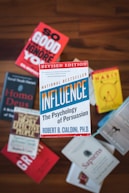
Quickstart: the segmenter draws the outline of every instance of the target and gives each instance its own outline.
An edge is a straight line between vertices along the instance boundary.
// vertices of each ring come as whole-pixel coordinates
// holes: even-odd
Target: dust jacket
[[[38,81],[38,78],[26,75],[23,75],[15,73],[10,72],[6,72],[4,82],[2,91],[2,95],[0,105],[0,119],[9,120],[9,121],[13,119],[14,117],[14,107],[16,106],[28,108],[33,108],[33,106],[36,90],[37,85]]]
[[[82,61],[74,62],[59,62],[47,63],[40,65],[39,87],[40,93],[40,138],[49,137],[58,137],[77,136],[84,135],[86,136],[91,134],[90,111],[89,88],[88,79],[89,75],[88,70],[88,61]]]

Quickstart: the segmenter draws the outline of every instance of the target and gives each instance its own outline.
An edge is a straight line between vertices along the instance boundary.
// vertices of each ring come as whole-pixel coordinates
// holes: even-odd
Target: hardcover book
[[[42,64],[46,62],[48,63],[56,61],[59,57],[67,43],[69,39],[66,35],[63,34],[46,24],[42,22],[40,22],[33,32],[22,51],[18,57],[15,63],[22,68],[32,74],[37,77],[39,77],[39,64]]]
[[[117,66],[110,68],[106,68],[98,70],[94,70],[92,73],[92,78],[94,90],[95,97],[97,109],[98,113],[102,113],[110,111],[116,109],[122,104],[123,100],[122,90],[120,76],[119,70]]]
[[[102,126],[99,130],[99,134],[103,136],[109,143],[113,144],[118,151],[123,155],[125,155],[129,150],[129,117],[128,119],[129,111],[129,98],[128,96],[124,102],[123,102],[119,108],[112,113],[110,115],[107,121]]]
[[[115,157],[96,139],[92,136],[86,136],[88,137],[82,136],[78,137],[74,137],[62,150],[62,153],[72,162],[74,162],[79,168],[80,166],[81,171],[85,174],[92,180],[96,183],[98,184],[102,183],[102,182],[110,173],[119,163],[119,160]]]
[[[0,119],[11,120],[14,118],[14,107],[16,106],[28,108],[32,108],[33,107],[34,99],[36,91],[36,87],[38,82],[38,78],[26,75],[16,74],[18,73],[7,72],[5,76],[4,83],[3,87],[1,100],[0,107]]]
[[[7,144],[1,151],[1,153],[6,157],[13,163],[18,167],[30,177],[37,183],[40,183],[48,173],[54,166],[57,162],[59,160],[59,156],[57,155],[44,144],[45,143],[40,142],[38,149],[38,153],[36,157],[36,158],[32,156],[29,156],[25,154],[21,154],[13,153],[7,151]]]
[[[39,140],[40,125],[39,118],[39,110],[31,109],[20,107],[14,107],[14,118],[12,122],[12,126],[10,132],[8,144],[8,151],[17,153],[26,154],[31,156],[35,156],[37,155]]]
[[[40,65],[40,71],[39,69],[40,74],[39,78],[40,90],[40,138],[47,137],[61,137],[85,135],[91,135],[90,111],[89,93],[88,74],[88,61],[80,61],[78,62],[56,62],[51,64],[47,63]]]
[[[66,178],[66,182],[76,186],[83,189],[96,193],[99,193],[101,189],[103,183],[98,184],[93,181],[92,179],[88,178],[88,176],[83,172],[82,171],[79,166],[74,163],[71,163],[71,165]],[[103,145],[104,145],[105,148],[113,154],[115,150],[114,146],[106,142],[102,141],[99,140],[99,142]]]

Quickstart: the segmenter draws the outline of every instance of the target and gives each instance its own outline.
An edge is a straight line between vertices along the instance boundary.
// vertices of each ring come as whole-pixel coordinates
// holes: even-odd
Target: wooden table
[[[27,0],[0,0],[0,95],[1,95],[5,73],[7,71],[25,74],[30,74],[15,65],[15,61],[30,35],[39,22],[42,21],[46,23],[61,32],[67,35],[70,39],[61,56],[61,61],[71,61],[75,58],[82,60],[88,59],[91,68],[96,69],[107,67],[118,66],[120,70],[120,74],[121,78],[123,95],[124,99],[129,95],[129,1],[125,0],[104,1],[100,0],[91,1],[89,0],[55,0],[57,1],[49,0]],[[71,138],[58,138],[52,139],[49,138],[41,140],[56,153],[61,157],[59,161],[40,184],[35,183],[25,174],[2,155],[0,153],[0,193],[6,193],[15,192],[22,193],[43,193],[66,193],[79,192],[77,193],[89,192],[69,184],[65,181],[70,165],[70,161],[62,155],[61,151]],[[115,150],[115,155],[120,161],[120,163],[104,181],[101,191],[101,193],[107,193],[111,192],[116,193],[129,193],[129,152],[124,157]],[[0,150],[7,142],[11,124],[11,122],[0,120]],[[95,107],[91,106],[91,116],[92,134],[97,130],[97,123],[103,116],[103,114],[97,114]],[[34,103],[34,109],[39,109],[39,94],[37,91]]]

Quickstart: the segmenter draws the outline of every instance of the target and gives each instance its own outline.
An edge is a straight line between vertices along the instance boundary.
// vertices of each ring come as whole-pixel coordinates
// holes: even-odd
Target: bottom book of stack
[[[78,162],[74,156],[74,160],[73,162],[71,157],[70,159],[72,162],[66,178],[66,182],[73,185],[78,187],[95,193],[99,193],[102,187],[103,183],[103,181],[102,181],[99,183],[89,176],[92,176],[93,172],[97,177],[97,175],[103,176],[103,174],[99,171],[102,171],[102,166],[104,170],[103,172],[106,173],[105,176],[110,173],[111,170],[115,167],[116,167],[119,162],[116,158],[111,156],[111,157],[109,160],[112,162],[114,162],[112,169],[110,167],[107,167],[107,172],[105,169],[106,163],[102,165],[102,160],[106,158],[105,155],[103,158],[103,156],[98,159],[98,163],[96,164],[94,164],[94,160],[93,159],[89,161],[90,173],[89,171],[87,172],[91,175],[87,175],[84,169],[79,166]],[[115,150],[115,148],[113,145],[101,140],[97,140],[99,142],[97,143],[103,146],[103,150],[105,149],[106,152],[109,152],[109,156],[113,154]],[[76,154],[75,151],[79,151],[79,149],[83,149],[84,148],[80,146],[77,148],[78,140],[77,141],[73,139],[72,142],[74,142],[76,141],[75,145],[77,149],[71,150],[73,151],[71,152]],[[88,140],[87,139],[90,138],[94,141],[94,139],[96,143],[96,139],[95,139],[92,137],[86,137],[86,140],[88,142],[89,141],[90,143],[90,140]],[[67,154],[67,151],[66,146],[63,150],[63,153]],[[88,143],[87,144],[87,149],[88,149],[90,150],[90,147],[88,148]],[[91,151],[89,151],[87,150],[87,154]],[[68,149],[68,147],[70,145],[66,145]],[[90,154],[86,156],[91,156]],[[94,173],[98,173],[99,174],[96,174]],[[94,148],[97,149],[97,147]],[[87,166],[88,168],[88,163]],[[94,147],[94,143],[93,144]],[[104,178],[103,179],[104,181]]]

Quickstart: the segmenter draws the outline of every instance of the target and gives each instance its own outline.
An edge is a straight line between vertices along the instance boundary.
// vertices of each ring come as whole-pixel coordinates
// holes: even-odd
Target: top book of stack
[[[90,135],[91,133],[90,107],[89,96],[89,80],[88,61],[80,61],[78,62],[60,62],[46,63],[41,65],[39,70],[40,74],[39,78],[40,92],[40,138],[49,137],[69,137],[83,135]]]

